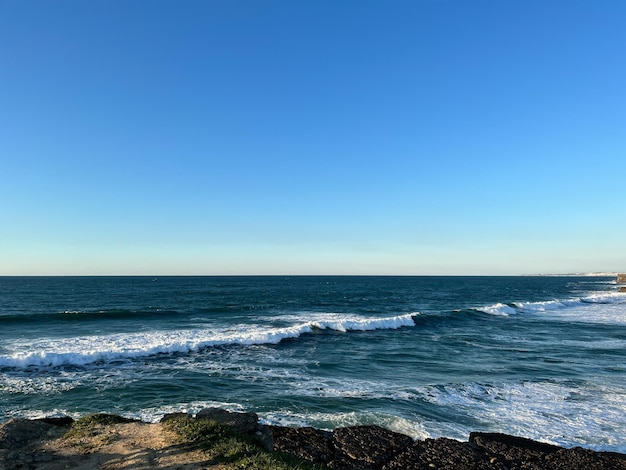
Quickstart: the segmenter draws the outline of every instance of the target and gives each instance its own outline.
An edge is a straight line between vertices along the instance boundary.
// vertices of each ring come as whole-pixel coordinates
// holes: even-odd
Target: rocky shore
[[[377,426],[361,426],[338,428],[331,432],[308,427],[294,428],[261,425],[255,413],[233,413],[219,409],[206,409],[194,416],[183,414],[165,415],[160,423],[150,424],[111,415],[94,415],[75,421],[70,418],[53,418],[36,420],[12,419],[0,425],[0,470],[69,469],[213,469],[220,470],[248,468],[377,470],[496,469],[500,470],[587,469],[626,469],[626,454],[598,452],[578,447],[569,449],[503,434],[471,433],[467,442],[443,438],[415,441],[409,437]]]

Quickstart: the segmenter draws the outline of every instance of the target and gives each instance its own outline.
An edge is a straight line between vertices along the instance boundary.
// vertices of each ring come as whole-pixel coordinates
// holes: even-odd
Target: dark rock
[[[333,460],[327,464],[327,467],[334,470],[375,470],[375,467],[370,464],[363,461],[352,460],[345,457],[340,457],[335,460]]]
[[[276,426],[267,426],[273,436],[273,450],[281,452],[315,463],[329,463],[334,457],[334,450],[331,439],[332,433],[310,427],[296,428],[292,428]]]
[[[32,455],[32,458],[34,462],[51,462],[53,459],[53,454],[48,453],[44,452],[40,452]]]
[[[30,464],[35,461],[35,458],[42,459],[48,459],[48,456],[41,453],[34,454],[32,446],[40,439],[49,437],[56,432],[56,434],[65,432],[56,426],[40,421],[14,418],[0,425],[0,469],[4,469],[11,470],[16,469],[29,468]]]
[[[538,442],[527,438],[520,437],[499,433],[491,433],[471,432],[469,438],[469,442],[479,447],[487,449],[491,451],[501,449],[513,448],[526,450],[535,454],[540,455],[552,453],[558,451],[560,447],[550,444]]]
[[[69,427],[74,423],[74,419],[68,416],[63,416],[59,417],[45,417],[34,420],[37,421],[61,427]]]
[[[249,413],[231,412],[217,408],[206,408],[196,414],[196,419],[210,419],[231,427],[235,433],[246,434],[254,433],[258,427],[258,416],[254,413]]]
[[[424,441],[417,441],[402,453],[384,466],[382,470],[416,470],[420,469],[459,470],[505,470],[505,466],[496,459],[492,461],[481,452],[473,447],[468,443],[446,438],[428,439]]]
[[[471,433],[469,439],[470,444],[481,450],[491,458],[496,458],[505,464],[508,468],[541,469],[545,468],[545,457],[558,451],[559,447],[550,444],[542,443],[530,439],[498,433]]]
[[[412,439],[408,436],[401,434],[376,426],[356,426],[354,427],[338,428],[333,431],[333,443],[335,448],[336,460],[346,464],[350,464],[355,468],[379,468],[413,443]]]
[[[48,432],[55,426],[44,422],[19,418],[13,418],[0,426],[0,449],[5,449],[14,448],[27,442],[47,436]]]
[[[264,425],[259,425],[254,435],[261,445],[267,450],[271,451],[274,447],[274,439],[273,434],[269,427]]]
[[[606,469],[619,470],[626,469],[626,456],[619,454],[596,452],[578,447],[568,449],[560,449],[556,452],[545,457],[546,466],[552,469],[557,470],[579,469],[600,470]]]
[[[553,445],[539,442],[529,439],[496,433],[470,433],[470,444],[481,450],[489,457],[495,458],[510,470],[542,470],[546,469],[557,470],[585,469],[610,470],[626,470],[626,456],[622,454],[598,452],[578,447],[570,449],[566,449]]]

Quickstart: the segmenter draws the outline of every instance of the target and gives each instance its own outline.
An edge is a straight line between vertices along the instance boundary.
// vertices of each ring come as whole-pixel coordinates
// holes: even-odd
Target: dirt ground
[[[176,442],[176,436],[159,424],[137,423],[125,423],[105,426],[95,426],[91,433],[79,437],[67,438],[63,437],[67,429],[54,426],[48,428],[35,439],[32,437],[39,431],[35,430],[23,429],[24,439],[20,438],[19,431],[12,430],[15,443],[10,450],[4,450],[4,459],[0,460],[0,469],[4,470],[33,469],[59,470],[72,469],[78,470],[165,469],[212,469],[217,470],[224,467],[211,463],[203,452],[189,448]]]

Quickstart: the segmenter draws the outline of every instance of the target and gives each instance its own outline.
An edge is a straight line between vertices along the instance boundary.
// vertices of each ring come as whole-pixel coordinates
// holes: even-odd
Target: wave
[[[37,367],[53,367],[70,365],[79,366],[96,363],[142,358],[164,354],[189,353],[212,347],[239,345],[277,344],[284,340],[297,338],[315,330],[333,330],[341,332],[356,331],[368,331],[380,329],[395,329],[407,326],[414,326],[413,314],[408,314],[383,318],[365,318],[354,316],[343,316],[330,314],[306,322],[283,327],[251,325],[238,325],[220,328],[147,332],[143,333],[122,333],[109,335],[40,340],[30,344],[13,343],[18,350],[12,354],[0,355],[0,367],[20,368]]]
[[[486,306],[477,307],[472,310],[492,315],[505,316],[522,313],[538,313],[577,307],[586,304],[604,304],[609,305],[626,303],[626,293],[620,292],[603,292],[572,299],[554,300],[527,302],[498,303]]]

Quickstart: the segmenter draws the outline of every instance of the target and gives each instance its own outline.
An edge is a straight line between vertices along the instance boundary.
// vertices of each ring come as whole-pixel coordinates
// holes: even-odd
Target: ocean
[[[165,413],[184,411],[193,413],[207,407],[256,412],[263,423],[328,428],[373,423],[420,439],[442,436],[465,440],[471,431],[504,432],[564,446],[626,452],[626,293],[620,293],[614,277],[588,276],[458,277],[282,276],[242,277],[0,277],[0,422],[13,417],[78,416],[99,411],[157,422]]]

